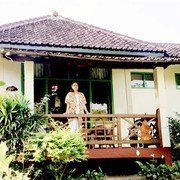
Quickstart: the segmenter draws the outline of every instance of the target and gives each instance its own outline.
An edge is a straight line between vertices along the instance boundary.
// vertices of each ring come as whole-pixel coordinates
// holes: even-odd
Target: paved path
[[[107,175],[106,180],[146,180],[144,179],[146,178],[135,175],[132,175],[130,176],[108,176]]]

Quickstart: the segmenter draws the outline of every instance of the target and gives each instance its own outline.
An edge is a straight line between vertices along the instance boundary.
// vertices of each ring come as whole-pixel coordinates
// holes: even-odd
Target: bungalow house
[[[70,84],[75,81],[79,83],[80,89],[85,95],[87,100],[87,107],[92,114],[88,115],[81,115],[86,119],[106,118],[116,122],[116,132],[105,141],[110,145],[106,149],[103,145],[105,139],[97,138],[99,130],[95,129],[93,135],[86,129],[90,126],[85,125],[86,139],[87,143],[93,140],[89,149],[89,158],[123,158],[138,157],[145,158],[150,157],[153,153],[156,158],[165,157],[166,164],[171,164],[172,160],[171,157],[168,121],[167,116],[174,116],[174,113],[179,111],[180,100],[180,46],[175,44],[167,44],[151,43],[133,38],[69,19],[55,14],[13,23],[0,26],[0,80],[6,82],[5,86],[0,87],[0,92],[5,91],[7,86],[14,86],[28,97],[32,103],[37,102],[46,94],[50,94],[53,87],[57,87],[57,95],[58,101],[52,97],[46,108],[47,113],[55,113],[57,117],[65,118],[65,106],[64,99],[66,94],[70,88]],[[140,135],[144,120],[147,121],[143,128],[149,127],[148,134],[152,137],[149,139],[141,139]],[[102,136],[106,136],[105,131]],[[99,142],[100,146],[96,146]],[[141,146],[145,144],[148,146]]]

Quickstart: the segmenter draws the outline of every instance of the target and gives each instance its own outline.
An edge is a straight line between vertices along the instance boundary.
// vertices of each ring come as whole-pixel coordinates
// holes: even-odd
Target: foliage
[[[93,109],[92,112],[92,114],[107,114],[106,110],[104,109]]]
[[[34,132],[38,132],[40,128],[44,127],[47,123],[48,117],[45,116],[42,112],[42,106],[37,106],[33,111],[30,107],[30,102],[23,95],[19,94],[13,94],[8,93],[0,95],[0,141],[6,141],[9,149],[10,151],[13,150],[18,152],[23,149],[23,144]]]
[[[5,84],[5,82],[1,81],[0,82],[0,86],[4,86]]]
[[[45,115],[44,114],[44,106],[49,99],[51,95],[45,95],[41,102],[36,104],[34,109],[31,109],[29,102],[24,95],[7,93],[0,95],[0,140],[4,145],[3,149],[0,145],[0,174],[1,178],[14,180],[17,179],[45,179],[73,179],[73,174],[76,169],[68,169],[67,165],[75,161],[79,162],[86,159],[86,151],[87,149],[83,138],[81,132],[72,132],[66,127],[54,121]],[[83,178],[90,179],[102,179],[103,175],[102,171],[98,172],[94,171],[89,171],[84,175],[80,176]],[[15,153],[6,157],[6,152],[11,153]],[[2,142],[6,140],[6,144]]]
[[[83,160],[85,159],[85,155],[86,151],[85,143],[81,134],[77,132],[75,133],[69,130],[68,128],[62,127],[60,125],[56,127],[56,130],[51,131],[47,132],[37,133],[33,137],[29,138],[28,142],[25,146],[25,151],[28,150],[33,151],[33,156],[35,161],[40,162],[47,159],[48,158],[52,158],[54,162],[55,161],[60,161],[64,163]]]
[[[35,104],[35,108],[34,111],[38,114],[39,113],[40,114],[44,113],[44,108],[47,102],[50,100],[51,96],[53,96],[57,94],[54,92],[51,93],[53,94],[45,94],[43,98],[42,98],[40,102]]]
[[[103,173],[101,168],[99,166],[99,171],[93,170],[92,171],[88,170],[85,174],[82,175],[78,178],[76,179],[80,179],[80,180],[84,178],[84,179],[91,180],[103,180],[105,176],[105,174]]]
[[[169,122],[170,136],[172,149],[172,153],[175,160],[179,160],[180,156],[180,114],[176,113],[176,118],[169,117]]]
[[[147,178],[145,179],[154,180],[174,180],[178,177],[180,176],[180,163],[177,162],[175,163],[171,166],[163,164],[158,165],[158,164],[154,159],[152,163],[146,162],[145,164],[141,163],[143,162],[137,161],[136,162],[139,166],[141,169],[139,173],[140,176],[144,176]]]
[[[28,175],[29,172],[25,173],[22,173],[18,171],[14,171],[11,167],[10,169],[10,163],[15,159],[14,155],[12,155],[6,156],[6,153],[8,149],[5,142],[1,142],[0,145],[0,179],[9,180],[9,179],[14,180],[21,179],[25,180],[29,180]]]
[[[93,109],[92,112],[92,114],[107,114],[107,111],[104,109]],[[96,118],[91,118],[91,121],[95,122],[98,121],[106,121],[109,119],[107,118],[106,118],[102,117],[104,118],[98,117]]]
[[[53,126],[53,130],[48,132],[36,133],[35,136],[30,138],[25,146],[26,157],[28,157],[31,161],[35,162],[34,167],[39,168],[41,163],[41,165],[43,165],[42,173],[41,173],[44,177],[44,171],[46,174],[48,170],[49,174],[53,174],[56,178],[60,179],[66,174],[65,170],[68,163],[77,161],[78,162],[79,162],[86,159],[86,148],[84,140],[82,136],[79,132],[73,132],[59,124],[54,122],[50,122],[53,123],[49,126]]]

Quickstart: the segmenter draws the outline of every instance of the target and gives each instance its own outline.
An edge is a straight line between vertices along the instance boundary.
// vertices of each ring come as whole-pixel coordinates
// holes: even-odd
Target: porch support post
[[[166,108],[166,97],[165,86],[164,69],[163,67],[156,67],[154,70],[154,75],[155,89],[156,103],[156,107],[159,108],[160,112],[160,123],[162,135],[162,146],[165,147],[170,147],[170,139],[169,126],[167,116],[168,116]]]
[[[122,114],[126,113],[131,114],[132,112],[132,98],[130,82],[130,70],[118,69],[113,69],[112,72],[113,87],[114,105],[114,113],[118,113]]]
[[[114,111],[117,115],[117,113],[122,114],[132,114],[132,102],[131,83],[130,70],[118,69],[113,69],[112,72],[113,87],[114,105]],[[120,130],[118,133],[118,140],[122,141],[122,138],[125,138],[129,132],[128,129],[128,125],[122,118],[118,118],[118,127]],[[129,146],[128,144],[123,144],[122,146],[124,147]],[[122,144],[118,145],[121,146],[121,145]]]
[[[3,65],[3,58],[1,52],[0,54],[0,80],[3,81],[4,81],[4,77],[3,76],[4,72]]]
[[[133,112],[132,98],[131,83],[131,74],[129,69],[125,69],[125,83],[126,91],[127,105],[127,112],[128,114],[132,114]]]
[[[25,61],[24,64],[24,86],[25,88],[24,93],[26,97],[30,100],[30,104],[32,108],[34,104],[34,62],[32,61]]]

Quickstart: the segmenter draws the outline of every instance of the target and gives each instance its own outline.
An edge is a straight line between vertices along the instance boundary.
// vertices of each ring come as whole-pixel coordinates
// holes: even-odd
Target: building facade
[[[180,71],[179,46],[171,44],[159,44],[146,42],[129,37],[85,24],[64,18],[60,16],[54,15],[52,16],[46,16],[25,21],[2,26],[0,28],[0,80],[6,82],[5,86],[0,87],[0,92],[5,91],[7,86],[14,86],[18,88],[18,91],[24,93],[30,100],[32,105],[37,102],[46,94],[51,94],[54,86],[58,87],[57,93],[58,99],[52,98],[46,108],[46,113],[52,113],[58,107],[55,112],[61,114],[65,113],[65,106],[64,99],[66,94],[69,90],[72,82],[78,82],[81,91],[85,94],[87,101],[87,107],[91,113],[97,113],[101,112],[109,114],[155,114],[157,109],[160,110],[162,141],[162,147],[170,147],[170,143],[168,121],[168,117],[174,116],[175,112],[179,112],[180,100]]]

